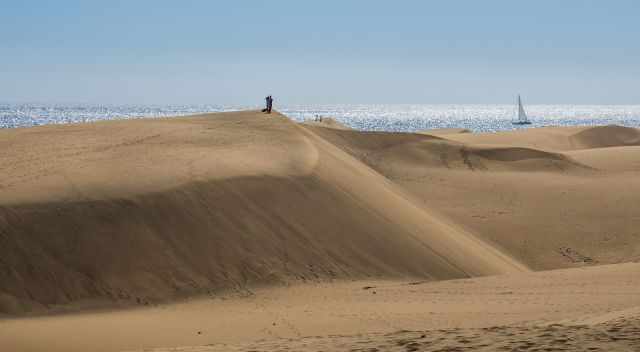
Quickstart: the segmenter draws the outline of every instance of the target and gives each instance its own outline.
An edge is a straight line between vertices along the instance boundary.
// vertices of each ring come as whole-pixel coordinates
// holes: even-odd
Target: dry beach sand
[[[640,166],[640,130],[615,126],[528,129],[523,131],[479,134],[457,129],[401,133],[352,131],[334,120],[297,124],[276,113],[269,115],[251,111],[164,119],[147,119],[0,130],[0,351],[70,351],[381,350],[424,351],[503,350],[638,351],[640,347],[640,263]]]

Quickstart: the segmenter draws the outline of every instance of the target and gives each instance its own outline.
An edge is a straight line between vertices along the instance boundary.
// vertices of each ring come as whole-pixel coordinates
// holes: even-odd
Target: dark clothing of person
[[[263,110],[262,108],[262,112],[269,113],[271,113],[273,105],[273,100],[272,96],[269,96],[265,97],[265,104],[266,106]]]

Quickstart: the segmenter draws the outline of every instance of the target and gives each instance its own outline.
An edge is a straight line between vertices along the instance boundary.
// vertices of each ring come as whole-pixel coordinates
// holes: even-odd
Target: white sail
[[[517,121],[512,122],[519,125],[530,124],[531,122],[529,121],[525,111],[522,105],[522,104],[520,96],[519,94],[517,97],[517,104],[518,114],[517,112],[518,117]]]

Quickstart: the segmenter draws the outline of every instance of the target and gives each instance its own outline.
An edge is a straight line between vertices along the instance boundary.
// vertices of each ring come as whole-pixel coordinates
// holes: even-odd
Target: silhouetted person
[[[268,98],[267,113],[271,113],[273,105],[273,99],[271,95],[269,95]]]
[[[265,108],[261,110],[263,111],[261,112],[269,112],[270,100],[270,96],[266,96],[268,97],[265,97]]]

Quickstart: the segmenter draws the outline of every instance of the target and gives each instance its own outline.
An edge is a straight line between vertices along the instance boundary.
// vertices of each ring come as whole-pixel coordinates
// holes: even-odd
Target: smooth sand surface
[[[567,152],[565,154],[570,156],[575,160],[581,163],[595,168],[601,170],[618,172],[627,171],[631,171],[635,172],[640,171],[640,146],[628,146],[626,147],[613,147],[603,148],[585,149]]]
[[[450,345],[485,350],[525,348],[522,341],[535,341],[529,348],[575,348],[594,342],[602,350],[633,350],[638,324],[637,264],[622,264],[640,260],[640,197],[639,130],[616,126],[556,128],[552,127],[490,134],[463,133],[459,131],[396,133],[352,131],[333,122],[297,124],[280,115],[248,111],[165,119],[148,119],[1,130],[0,138],[0,350],[138,350],[148,347],[184,347],[184,351],[239,349],[349,350],[356,347],[386,350],[436,350]],[[567,271],[536,271],[574,267]],[[190,348],[213,343],[233,344]],[[548,328],[549,321],[563,324]]]
[[[620,264],[615,265],[435,282],[372,281],[313,283],[280,288],[261,288],[240,294],[205,297],[180,303],[134,310],[3,321],[0,326],[0,339],[8,350],[23,351],[204,351],[249,350],[348,351],[360,348],[367,351],[408,350],[413,346],[429,351],[442,348],[491,351],[523,348],[580,351],[634,351],[640,344],[640,264]]]

